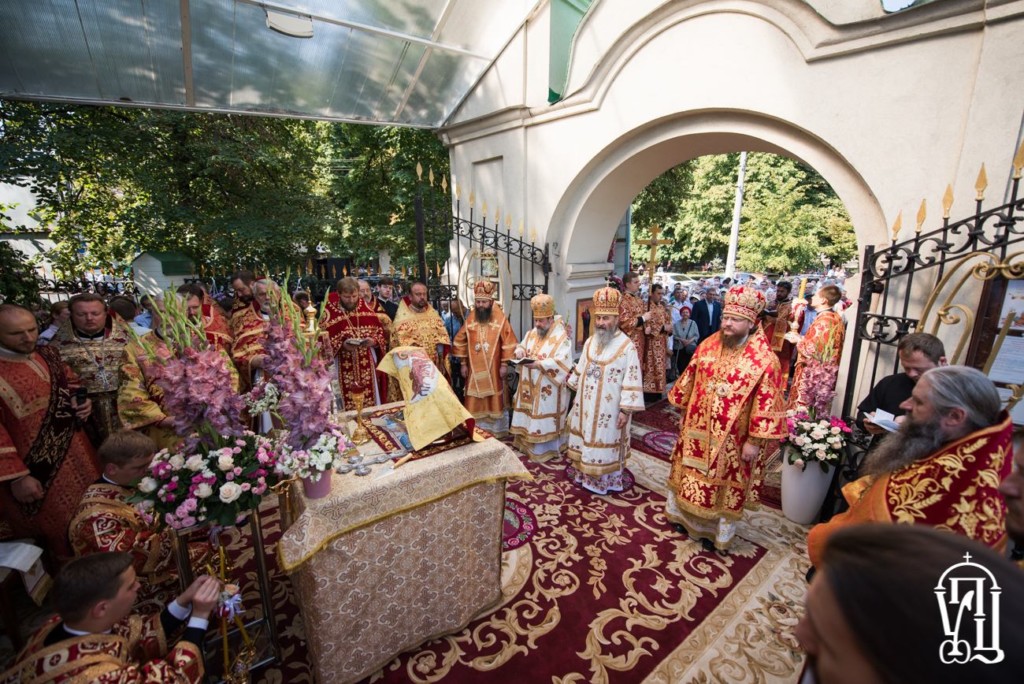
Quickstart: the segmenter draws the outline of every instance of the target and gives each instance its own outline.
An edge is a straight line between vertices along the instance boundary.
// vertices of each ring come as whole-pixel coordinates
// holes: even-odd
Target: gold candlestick
[[[370,437],[364,426],[362,414],[364,402],[363,396],[360,394],[354,398],[356,413],[356,420],[357,426],[353,433],[352,438],[353,443],[357,445],[363,444],[369,441]]]

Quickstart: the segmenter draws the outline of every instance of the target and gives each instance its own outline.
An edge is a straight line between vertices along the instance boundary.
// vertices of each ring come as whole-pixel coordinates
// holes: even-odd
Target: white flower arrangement
[[[285,476],[295,476],[315,482],[320,480],[324,472],[341,467],[344,463],[344,454],[352,445],[340,428],[333,428],[321,434],[317,441],[308,449],[301,450],[283,446],[277,465],[278,472]]]
[[[838,464],[845,449],[847,437],[851,430],[844,421],[834,416],[825,419],[817,420],[804,413],[794,413],[787,417],[788,433],[787,441],[792,446],[787,451],[787,462],[802,469],[811,462],[819,462],[822,470],[827,470],[830,466]]]
[[[247,407],[252,415],[257,415],[268,412],[274,412],[278,405],[280,398],[280,392],[276,384],[268,381],[259,384],[255,387],[244,397]]]

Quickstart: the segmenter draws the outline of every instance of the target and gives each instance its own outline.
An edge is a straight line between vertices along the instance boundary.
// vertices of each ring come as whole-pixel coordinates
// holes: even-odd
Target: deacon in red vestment
[[[706,548],[728,549],[752,491],[762,476],[764,447],[769,440],[777,440],[785,434],[779,364],[757,322],[765,303],[764,294],[750,286],[736,286],[727,291],[720,330],[699,345],[693,358],[668,395],[669,402],[683,409],[679,439],[673,452],[666,515],[679,531],[703,540]]]
[[[84,491],[99,475],[94,449],[81,427],[93,406],[87,398],[79,402],[74,396],[79,381],[52,345],[35,349],[39,331],[31,311],[15,305],[0,305],[0,513],[0,538],[39,537],[58,560],[72,554],[67,538],[68,523]]]
[[[645,330],[647,314],[647,309],[644,302],[639,296],[640,286],[640,278],[635,272],[628,272],[623,277],[623,283],[625,291],[619,302],[619,312],[618,325],[620,330],[630,338],[642,363],[646,356],[646,339]]]
[[[806,410],[811,406],[813,398],[806,381],[806,370],[812,365],[829,367],[833,373],[832,384],[834,388],[845,335],[845,326],[842,317],[832,309],[842,296],[841,289],[833,285],[828,285],[819,289],[812,298],[811,305],[817,313],[806,334],[797,344],[797,360],[786,410]]]
[[[98,454],[103,470],[101,478],[87,488],[69,525],[68,536],[76,556],[83,556],[100,552],[121,551],[130,553],[140,586],[136,608],[138,612],[156,613],[180,591],[179,574],[171,537],[173,530],[159,531],[129,500],[136,492],[136,487],[143,476],[147,475],[152,459],[158,448],[157,444],[144,434],[130,430],[122,430],[110,436],[101,447]],[[210,544],[204,540],[187,544],[193,568],[203,568],[210,556]]]
[[[666,369],[668,357],[668,339],[672,331],[672,320],[670,311],[662,299],[663,287],[659,282],[651,286],[644,327],[645,347],[641,361],[643,365],[642,373],[645,401],[656,401],[661,399],[666,387]]]
[[[798,311],[794,310],[792,299],[792,285],[791,281],[779,280],[776,286],[776,295],[775,306],[773,310],[765,312],[764,332],[769,341],[771,347],[778,357],[780,362],[781,374],[784,383],[788,377],[791,366],[793,353],[793,343],[785,338],[794,320],[799,325]]]
[[[861,471],[866,475],[842,488],[850,509],[812,528],[808,536],[808,551],[812,564],[817,565],[828,537],[840,528],[861,523],[923,524],[959,533],[1002,552],[1008,540],[1005,527],[1006,506],[998,485],[1011,473],[1013,424],[1006,412],[1001,410],[1001,400],[993,383],[979,370],[962,366],[944,366],[926,371],[917,382],[910,398],[900,405],[907,413],[899,431],[886,436],[869,455]]]
[[[321,331],[325,333],[329,341],[331,354],[336,360],[343,410],[355,410],[358,397],[362,397],[362,405],[368,407],[385,403],[387,398],[388,379],[385,373],[377,371],[377,366],[387,350],[387,333],[380,318],[359,295],[358,282],[353,278],[347,277],[339,280],[337,293],[330,293],[320,325]]]
[[[262,365],[265,354],[264,348],[268,329],[268,320],[254,294],[256,282],[253,272],[242,270],[232,275],[232,286],[235,292],[235,297],[230,316],[230,326],[233,343],[231,350],[231,356],[239,373],[241,391],[246,392],[252,387],[255,373]]]
[[[0,684],[49,684],[87,682],[91,684],[131,684],[198,683],[203,681],[204,669],[201,648],[212,610],[217,604],[221,587],[217,580],[208,576],[201,577],[160,613],[144,617],[131,612],[139,588],[130,554],[113,552],[92,554],[74,560],[60,571],[52,591],[58,614],[45,623],[31,638],[11,668],[0,674]],[[182,637],[170,648],[171,637],[183,629]]]
[[[476,425],[499,437],[505,435],[509,429],[508,405],[508,390],[505,380],[508,370],[507,362],[513,358],[518,341],[500,305],[495,305],[494,298],[497,286],[490,280],[479,280],[474,286],[474,309],[456,335],[453,346],[453,356],[463,359],[461,373],[465,383],[465,406],[476,420]]]
[[[230,326],[221,311],[219,306],[212,299],[201,284],[197,283],[181,285],[177,290],[178,294],[184,298],[189,319],[201,325],[203,329],[208,344],[217,349],[222,350],[230,355],[233,339]]]

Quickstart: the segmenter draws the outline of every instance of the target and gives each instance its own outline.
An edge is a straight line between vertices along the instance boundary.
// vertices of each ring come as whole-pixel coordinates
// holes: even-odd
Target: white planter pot
[[[830,464],[824,472],[819,462],[808,463],[805,469],[787,463],[787,455],[783,453],[781,495],[783,512],[786,518],[798,524],[807,525],[815,521],[823,503],[833,476],[834,466]]]

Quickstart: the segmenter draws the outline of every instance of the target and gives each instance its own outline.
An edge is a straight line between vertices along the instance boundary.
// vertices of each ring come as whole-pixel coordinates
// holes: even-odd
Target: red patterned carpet
[[[545,465],[527,463],[536,481],[510,485],[508,494],[537,513],[537,534],[529,545],[505,555],[505,595],[503,604],[459,633],[427,643],[417,651],[404,654],[367,682],[476,682],[486,672],[497,681],[550,682],[641,682],[692,632],[765,556],[765,547],[743,540],[729,557],[706,552],[670,529],[663,516],[663,499],[641,486],[616,497],[596,497],[574,486],[561,474],[565,464],[557,462]]]
[[[460,632],[427,643],[400,656],[364,682],[551,682],[558,684],[593,682],[630,683],[692,681],[793,682],[803,660],[790,633],[802,610],[804,561],[803,531],[767,509],[745,520],[734,550],[725,556],[709,553],[672,531],[665,521],[663,493],[658,492],[668,470],[665,461],[635,453],[630,465],[638,474],[636,486],[620,495],[599,497],[577,487],[565,478],[563,460],[540,465],[525,461],[536,481],[510,484],[504,523],[503,602]],[[272,592],[283,662],[254,671],[252,681],[272,684],[313,682],[304,629],[290,580],[278,569],[274,546],[281,533],[276,506],[265,506],[264,519]],[[234,532],[228,554],[244,579],[245,607],[258,612],[253,548],[244,534]]]
[[[688,648],[690,642],[713,652],[713,640],[721,635],[728,643],[724,620],[735,612],[724,605],[749,600],[751,588],[779,569],[766,560],[766,546],[743,538],[727,557],[707,552],[671,530],[663,516],[664,498],[641,485],[617,496],[597,497],[567,481],[561,460],[541,465],[524,460],[536,481],[510,484],[505,516],[504,597],[502,604],[457,633],[430,642],[399,657],[365,682],[476,682],[481,680],[572,683],[592,682],[635,683],[662,680],[671,663],[698,661],[702,654]],[[794,624],[801,597],[782,598],[772,590],[755,601],[754,614],[739,622],[769,621],[761,630],[761,643],[737,665],[735,680],[759,681],[798,672],[800,656],[785,628]],[[301,618],[296,607],[290,581],[276,568],[276,553],[268,556],[285,662],[256,672],[253,682],[312,682]],[[243,537],[231,545],[250,581],[255,579],[252,549]],[[281,531],[275,509],[269,509],[265,521],[270,551]],[[784,578],[793,581],[790,593],[801,592],[800,569],[790,560]],[[651,420],[666,420],[664,407],[656,406]],[[740,641],[750,639],[749,624],[740,624]],[[249,596],[247,605],[258,606],[255,596]],[[776,655],[761,658],[763,648]],[[699,672],[714,665],[696,665]]]

